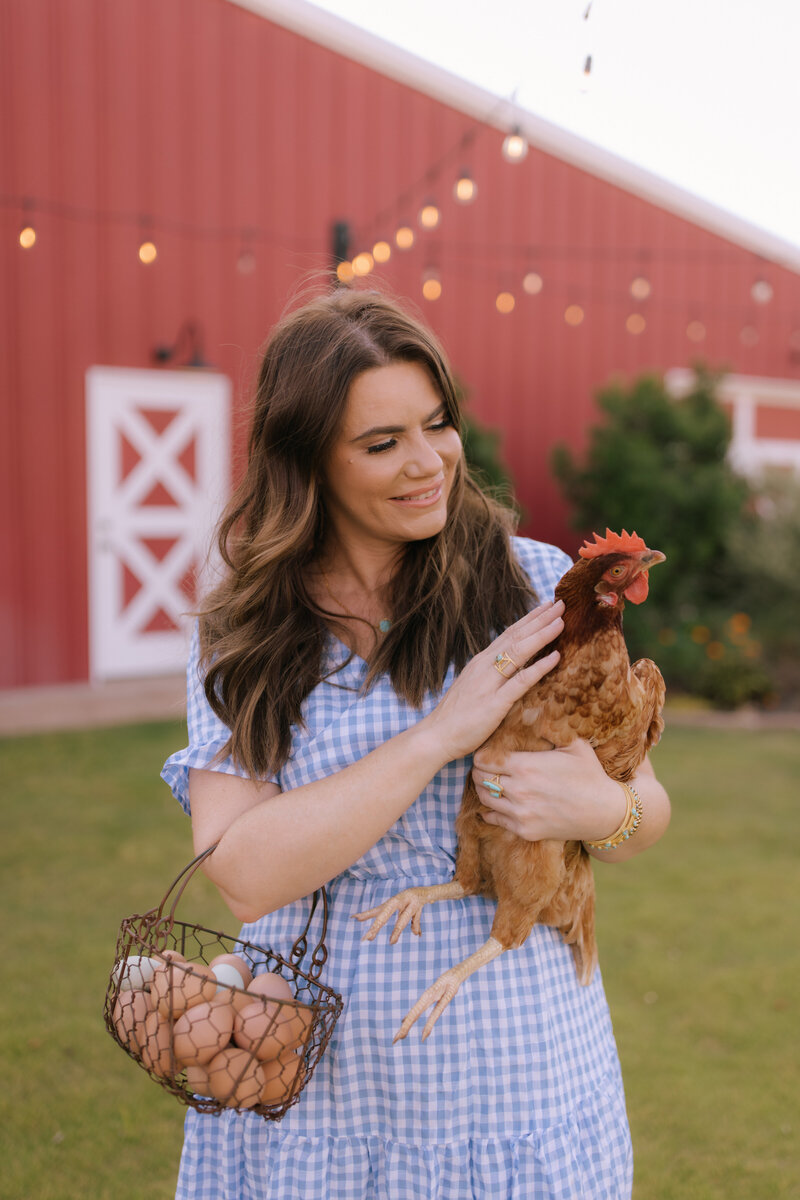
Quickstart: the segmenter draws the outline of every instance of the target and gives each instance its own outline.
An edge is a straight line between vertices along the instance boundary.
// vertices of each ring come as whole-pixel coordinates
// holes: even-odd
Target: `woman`
[[[433,337],[393,303],[373,293],[337,291],[290,315],[275,329],[264,354],[257,389],[247,471],[220,526],[220,545],[228,572],[205,606],[189,667],[189,748],[168,760],[163,774],[191,815],[196,851],[219,842],[205,869],[244,928],[242,937],[287,956],[308,911],[308,894],[325,883],[331,904],[324,982],[343,994],[345,1007],[330,1044],[300,1100],[278,1124],[253,1114],[189,1115],[177,1196],[201,1200],[445,1200],[630,1196],[631,1151],[618,1061],[600,978],[581,988],[569,949],[554,930],[537,926],[524,946],[503,956],[465,984],[424,1045],[415,1035],[391,1044],[402,1017],[440,971],[486,941],[494,904],[476,896],[426,908],[422,936],[362,943],[364,928],[352,919],[410,884],[444,883],[454,872],[454,819],[470,768],[493,821],[530,838],[601,839],[620,824],[625,798],[584,743],[563,751],[515,756],[500,803],[484,788],[478,748],[523,693],[556,664],[555,651],[507,678],[492,667],[498,652],[524,664],[560,632],[562,605],[548,602],[570,559],[554,548],[509,536],[509,515],[481,493],[466,473],[459,436],[460,418],[452,376]],[[626,858],[658,839],[668,821],[668,800],[647,764],[636,779],[646,814],[635,836],[603,860]]]

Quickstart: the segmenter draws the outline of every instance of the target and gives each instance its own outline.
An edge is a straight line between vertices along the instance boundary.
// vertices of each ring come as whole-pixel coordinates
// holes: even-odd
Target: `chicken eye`
[[[624,568],[620,565],[616,565],[611,568],[609,573],[612,577],[617,578],[621,576],[624,572]]]

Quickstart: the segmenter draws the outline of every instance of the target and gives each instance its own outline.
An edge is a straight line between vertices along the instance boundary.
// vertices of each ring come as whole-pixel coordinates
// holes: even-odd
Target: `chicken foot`
[[[424,1027],[421,1040],[424,1041],[430,1034],[436,1022],[456,994],[462,982],[484,965],[496,958],[505,951],[506,947],[494,937],[490,937],[487,942],[466,959],[445,971],[421,996],[406,1016],[393,1040],[393,1044],[406,1037],[412,1026],[427,1008],[435,1002],[435,1007]]]
[[[466,894],[464,888],[455,879],[445,884],[409,888],[399,892],[381,905],[354,915],[354,919],[364,921],[372,919],[373,923],[364,936],[363,941],[372,941],[389,920],[393,914],[397,913],[397,920],[389,940],[391,944],[395,944],[406,927],[411,923],[412,933],[421,936],[421,911],[425,904],[447,899],[462,899]]]

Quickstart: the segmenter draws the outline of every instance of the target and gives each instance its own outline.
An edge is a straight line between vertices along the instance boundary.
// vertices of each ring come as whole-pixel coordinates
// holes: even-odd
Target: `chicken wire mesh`
[[[154,1080],[184,1104],[210,1114],[233,1108],[252,1111],[269,1120],[279,1120],[298,1100],[329,1041],[343,1006],[342,997],[318,980],[326,959],[327,898],[324,891],[314,893],[306,926],[294,944],[289,959],[225,933],[175,919],[175,909],[194,871],[214,847],[193,859],[172,884],[158,908],[122,920],[105,998],[103,1019],[111,1036]],[[316,946],[309,955],[309,930],[321,900],[321,930]],[[180,884],[168,913],[164,911],[171,895]]]

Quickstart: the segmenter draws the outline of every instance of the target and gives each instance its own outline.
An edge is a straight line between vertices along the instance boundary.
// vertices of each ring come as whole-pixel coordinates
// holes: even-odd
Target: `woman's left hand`
[[[589,743],[578,739],[565,749],[531,752],[512,752],[502,758],[490,758],[482,748],[475,755],[472,777],[484,808],[483,819],[489,824],[500,826],[529,841],[548,839],[581,841],[602,839],[619,826],[625,816],[626,800],[622,787],[607,776]],[[484,784],[497,776],[503,794],[498,797]]]

